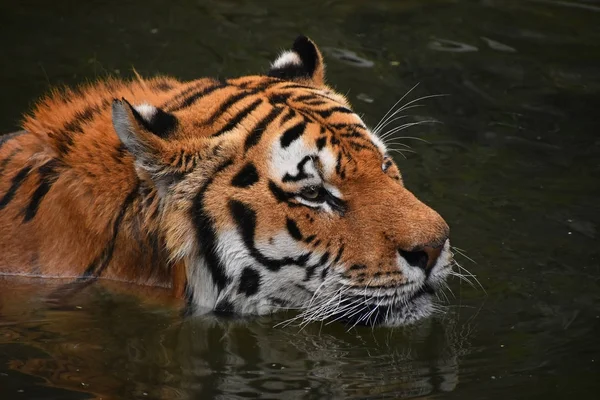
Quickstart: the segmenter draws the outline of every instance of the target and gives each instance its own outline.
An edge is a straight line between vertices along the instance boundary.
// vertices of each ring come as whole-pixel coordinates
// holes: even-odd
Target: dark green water
[[[477,276],[486,291],[452,280],[447,314],[408,329],[348,328],[341,324],[275,327],[286,315],[245,321],[200,317],[182,320],[172,306],[160,301],[143,303],[127,295],[128,287],[93,286],[57,308],[42,299],[58,282],[9,278],[0,281],[0,399],[148,398],[185,399],[273,398],[292,399],[366,398],[533,399],[597,398],[600,387],[600,72],[600,0],[354,1],[251,2],[233,1],[108,1],[3,2],[0,6],[0,133],[17,129],[20,116],[36,98],[55,85],[80,83],[113,74],[130,77],[132,66],[144,76],[163,72],[186,80],[205,75],[234,76],[265,71],[270,60],[302,31],[325,49],[329,81],[349,97],[360,114],[373,126],[394,102],[418,82],[409,99],[435,94],[449,95],[421,101],[424,107],[411,110],[414,120],[436,119],[443,123],[419,126],[400,132],[429,140],[430,144],[407,140],[415,152],[397,159],[408,187],[442,214],[451,226],[453,244],[465,250],[475,263],[459,257],[460,262]],[[357,63],[338,59],[349,51],[368,62]]]

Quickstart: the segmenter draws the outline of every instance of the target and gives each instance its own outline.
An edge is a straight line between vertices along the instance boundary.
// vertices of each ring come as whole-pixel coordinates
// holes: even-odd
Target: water
[[[554,399],[597,397],[600,359],[600,231],[600,137],[600,1],[493,1],[303,1],[296,4],[271,1],[253,5],[242,1],[101,1],[47,3],[30,1],[0,5],[1,69],[0,132],[16,129],[21,113],[52,86],[78,83],[112,74],[130,76],[132,66],[143,75],[167,73],[187,80],[206,75],[233,76],[263,71],[279,49],[286,48],[300,31],[309,35],[325,48],[330,82],[347,95],[371,126],[409,89],[420,82],[408,98],[439,94],[449,95],[421,101],[424,106],[412,110],[413,120],[437,119],[443,123],[410,128],[401,133],[427,139],[430,144],[405,139],[415,152],[397,156],[408,187],[445,217],[452,229],[453,244],[465,250],[475,264],[462,257],[458,260],[477,276],[485,290],[452,280],[447,314],[407,329],[349,328],[341,324],[273,327],[287,316],[243,320],[203,317],[183,319],[160,291],[144,294],[145,301],[129,294],[140,289],[109,282],[87,288],[66,302],[46,302],[46,298],[61,282],[10,278],[0,280],[0,397],[9,399],[254,398],[317,399],[342,398]]]

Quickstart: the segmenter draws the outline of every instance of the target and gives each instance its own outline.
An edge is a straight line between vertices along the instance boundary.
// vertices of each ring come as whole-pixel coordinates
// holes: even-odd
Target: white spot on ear
[[[298,66],[302,66],[302,62],[298,54],[292,51],[283,51],[279,56],[271,65],[271,69],[280,69],[290,65]]]
[[[149,104],[145,103],[133,107],[147,122],[151,121],[154,116],[157,112],[157,108]]]

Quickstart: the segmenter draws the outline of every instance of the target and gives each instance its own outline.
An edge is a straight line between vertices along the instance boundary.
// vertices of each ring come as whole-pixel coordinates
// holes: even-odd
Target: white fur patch
[[[370,137],[373,142],[378,148],[382,154],[386,154],[387,152],[387,148],[383,142],[378,136],[374,134],[369,130],[368,130]]]
[[[271,69],[280,69],[290,65],[298,66],[302,66],[302,62],[298,54],[292,51],[287,50],[281,53],[275,61],[271,65]]]
[[[450,244],[449,240],[446,240],[441,253],[431,271],[429,278],[430,283],[435,287],[442,285],[450,273],[451,269],[452,255],[450,249]]]
[[[324,187],[330,194],[339,199],[343,199],[343,196],[340,190],[336,187],[330,184],[324,183]]]
[[[218,233],[216,251],[226,268],[225,272],[232,282],[212,301],[212,308],[221,300],[225,299],[234,304],[236,312],[244,314],[257,314],[262,315],[278,310],[269,299],[270,295],[286,301],[296,307],[300,306],[309,298],[306,293],[302,293],[293,285],[303,280],[305,269],[292,266],[284,266],[280,271],[270,271],[255,261],[249,253],[237,230],[233,229]],[[258,250],[267,257],[275,259],[280,259],[285,256],[295,257],[305,253],[299,244],[286,233],[282,231],[273,237],[273,242],[261,241],[255,243]],[[238,291],[240,283],[242,272],[247,267],[251,267],[260,274],[260,286],[257,294],[249,297]],[[206,279],[212,284],[212,279],[209,275]]]
[[[135,106],[134,107],[137,112],[147,121],[151,121],[154,116],[157,112],[157,108],[147,103],[142,103],[142,104]]]
[[[406,279],[406,284],[416,284],[420,286],[424,283],[426,278],[425,271],[418,267],[412,266],[408,263],[409,262],[397,253],[397,263],[398,267]]]
[[[304,248],[298,245],[298,241],[293,238],[285,231],[281,231],[272,237],[272,241],[259,241],[255,244],[257,249],[264,255],[270,258],[279,259],[283,256],[294,257],[298,257],[306,252]]]
[[[387,148],[384,143],[380,138],[380,137],[373,133],[371,130],[367,129],[367,130],[369,137],[372,141],[378,148],[382,154],[386,154],[387,152]],[[356,116],[365,127],[366,125],[359,116]]]
[[[328,179],[334,174],[337,162],[336,157],[330,149],[325,147],[319,151],[319,158],[322,168],[325,179]]]
[[[300,137],[292,142],[288,147],[282,148],[279,139],[273,142],[271,153],[271,175],[279,177],[281,183],[285,175],[295,176],[299,173],[298,169],[298,165],[306,156],[317,155],[317,148],[313,145],[308,145],[302,137]],[[301,180],[302,185],[317,185],[321,183],[321,180],[314,164],[314,161],[310,160],[304,164],[304,172],[312,177]]]
[[[187,283],[190,287],[193,297],[194,305],[202,309],[212,310],[217,303],[218,291],[217,287],[213,282],[212,277],[205,262],[202,260],[197,260],[191,267],[186,269]]]

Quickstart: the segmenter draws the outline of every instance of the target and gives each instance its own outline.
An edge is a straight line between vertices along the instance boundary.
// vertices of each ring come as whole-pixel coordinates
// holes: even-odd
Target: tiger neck
[[[96,248],[96,256],[88,266],[83,274],[84,277],[113,279],[131,282],[144,285],[168,287],[172,286],[171,277],[171,267],[164,246],[163,236],[159,228],[160,224],[161,205],[156,190],[145,183],[136,178],[132,184],[120,191],[121,196],[115,196],[115,188],[105,184],[97,192],[97,203],[112,204],[113,214],[109,224],[105,226],[104,232],[99,232],[104,239],[98,241],[100,248]],[[103,218],[97,214],[95,218]]]

